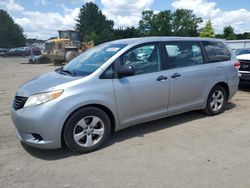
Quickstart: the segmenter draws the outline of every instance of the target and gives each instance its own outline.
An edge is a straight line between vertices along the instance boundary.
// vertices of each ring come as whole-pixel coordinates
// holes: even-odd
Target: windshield
[[[246,54],[250,54],[250,49],[240,49],[236,50],[235,54],[238,56],[239,55]]]
[[[59,33],[59,38],[66,39],[70,39],[70,32],[68,31],[62,31],[60,32]]]
[[[114,55],[119,51],[127,45],[123,44],[114,44],[106,43],[101,45],[100,45],[90,49],[86,51],[71,61],[66,65],[64,67],[62,71],[72,72],[71,73],[72,75],[79,76],[85,76],[89,75],[99,68],[102,65]]]
[[[71,32],[71,40],[74,41],[79,41],[79,33],[77,32]]]

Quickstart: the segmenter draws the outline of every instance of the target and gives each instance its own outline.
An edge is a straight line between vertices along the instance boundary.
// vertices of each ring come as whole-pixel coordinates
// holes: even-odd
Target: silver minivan
[[[88,50],[63,67],[59,68],[52,72],[42,75],[27,82],[19,88],[14,98],[11,115],[16,128],[17,137],[27,145],[47,149],[60,148],[64,143],[72,150],[79,153],[87,153],[98,149],[108,140],[112,131],[117,131],[133,125],[185,112],[200,109],[209,115],[216,115],[223,112],[225,104],[237,92],[239,80],[238,71],[240,64],[234,55],[223,40],[215,39],[188,38],[178,37],[148,37],[142,38],[123,39],[105,43]]]

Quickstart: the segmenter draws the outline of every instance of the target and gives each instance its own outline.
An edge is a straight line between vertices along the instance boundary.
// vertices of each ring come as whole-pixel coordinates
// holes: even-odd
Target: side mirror
[[[118,79],[119,78],[130,76],[133,76],[135,73],[135,71],[133,67],[131,66],[119,66],[119,67],[117,70]]]

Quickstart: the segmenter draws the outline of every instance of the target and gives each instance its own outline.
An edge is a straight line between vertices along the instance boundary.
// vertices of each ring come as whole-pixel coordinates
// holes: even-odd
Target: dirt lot
[[[10,119],[10,112],[11,102],[17,88],[26,81],[37,75],[55,69],[53,65],[32,65],[22,64],[28,59],[20,58],[0,58],[0,187],[105,187],[109,188],[114,187],[206,187],[250,187],[250,89],[242,88],[228,105],[226,112],[216,117],[207,117],[199,112],[192,112],[136,126],[114,134],[108,144],[104,149],[85,155],[75,155],[67,149],[51,150],[40,150],[22,146],[15,136],[14,127]]]

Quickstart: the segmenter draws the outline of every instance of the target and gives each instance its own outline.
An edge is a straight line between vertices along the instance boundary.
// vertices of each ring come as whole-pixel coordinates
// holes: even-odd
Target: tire
[[[111,122],[108,116],[105,112],[98,108],[94,107],[85,107],[78,110],[72,114],[65,124],[63,135],[64,140],[69,149],[74,152],[82,154],[95,151],[104,146],[105,142],[109,139],[111,131]]]
[[[80,54],[76,51],[67,51],[65,55],[65,59],[67,63],[68,62],[70,61],[79,55]]]
[[[217,115],[223,112],[224,112],[226,100],[226,94],[225,90],[222,86],[218,85],[217,85],[213,87],[208,96],[208,97],[206,105],[206,109],[205,107],[204,112],[208,115],[212,116]]]

